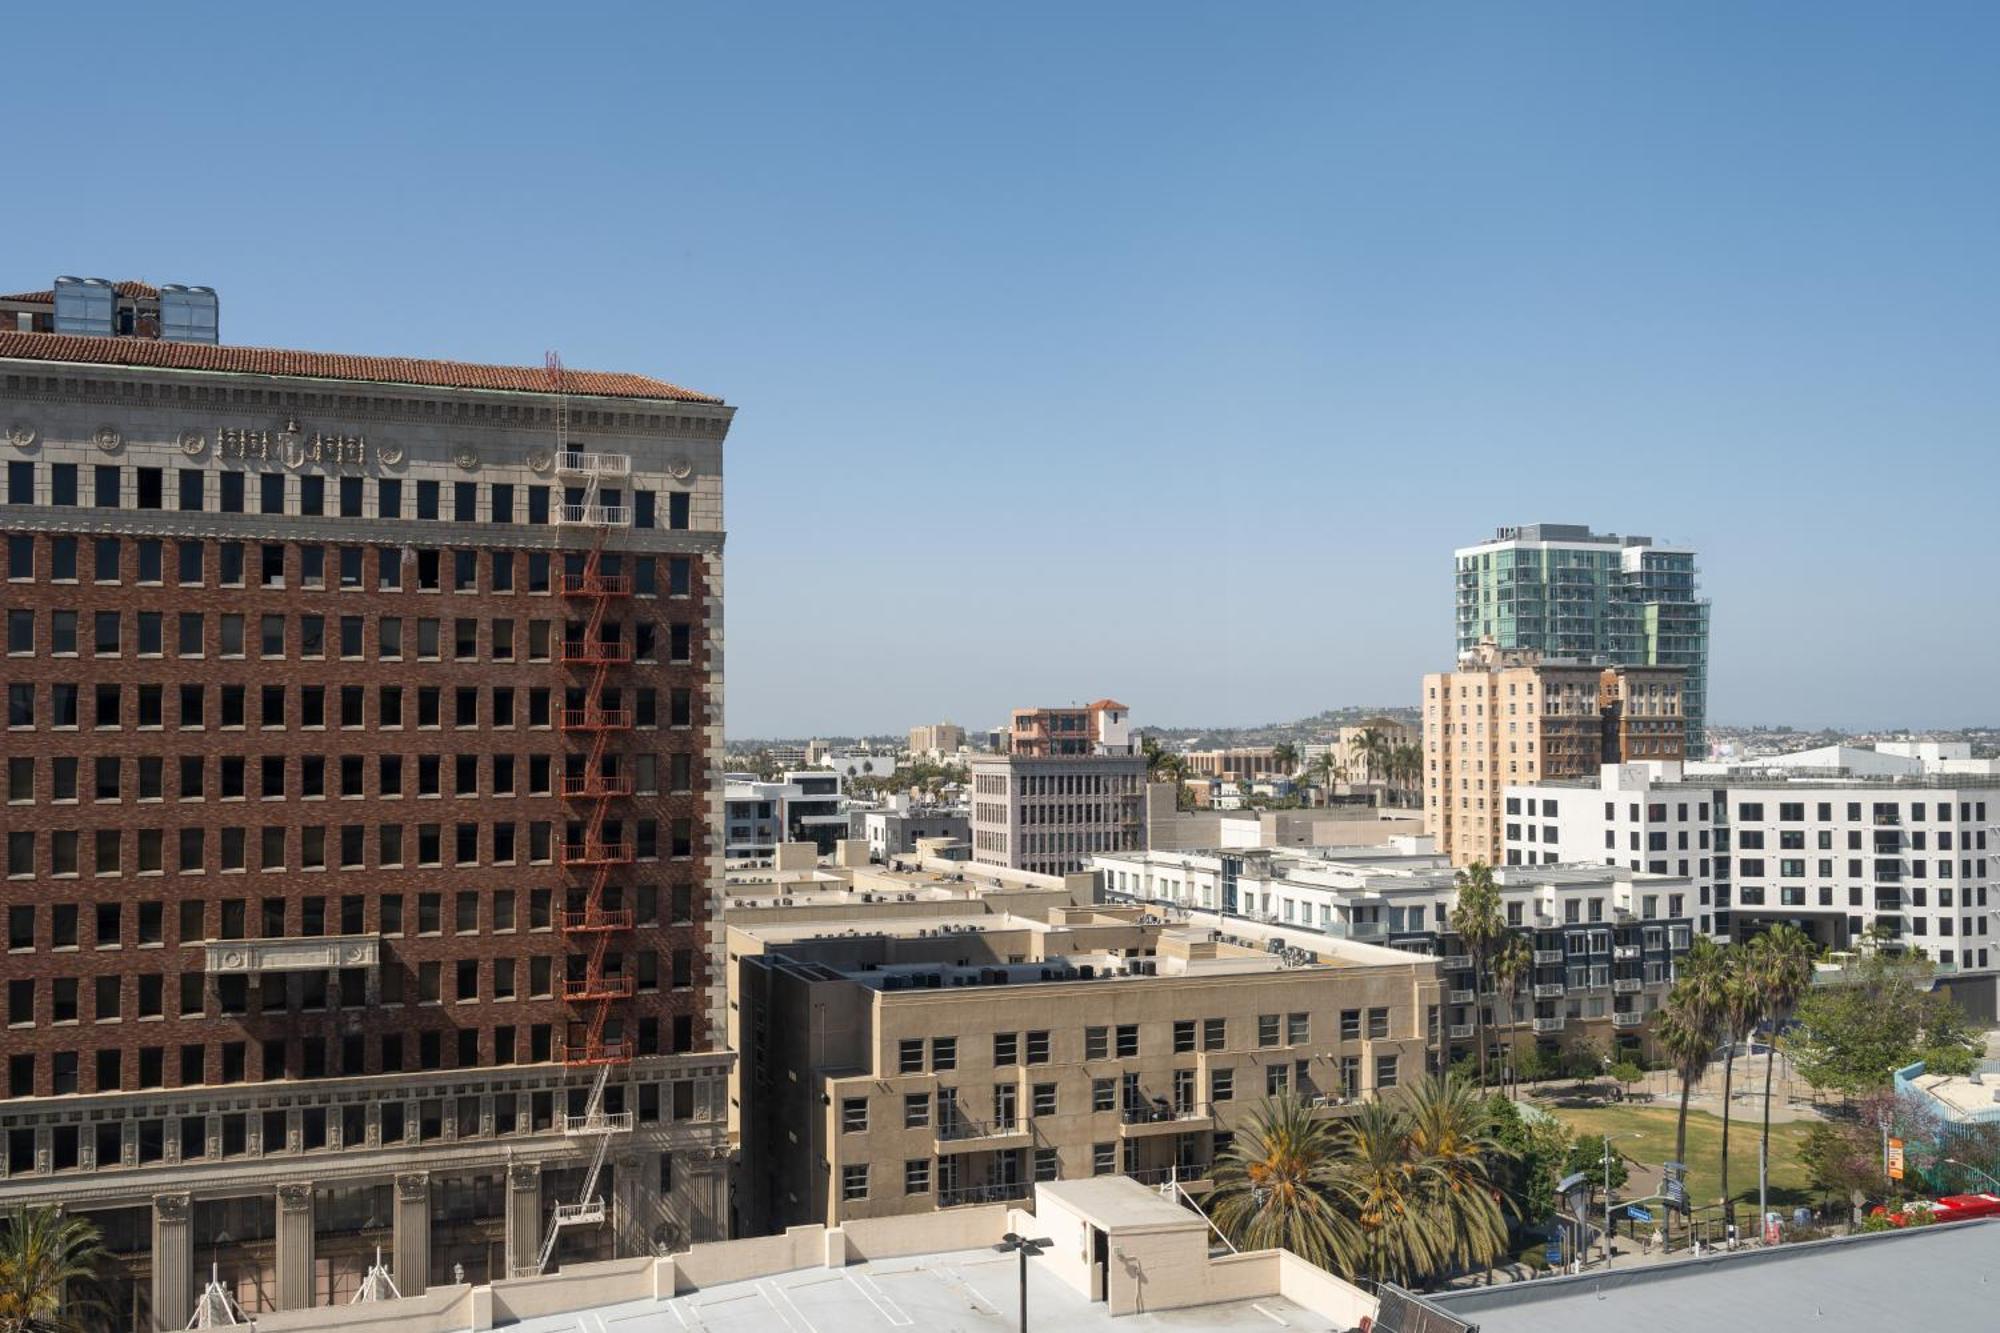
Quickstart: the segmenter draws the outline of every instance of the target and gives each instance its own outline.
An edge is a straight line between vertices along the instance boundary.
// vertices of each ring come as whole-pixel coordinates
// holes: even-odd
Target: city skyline
[[[970,725],[1086,687],[1116,692],[1143,719],[1300,717],[1345,700],[1397,701],[1452,658],[1451,551],[1500,525],[1571,521],[1694,547],[1715,609],[1709,712],[1717,723],[1950,726],[1992,721],[1982,666],[2000,646],[1977,559],[1993,496],[1983,450],[2000,406],[1989,377],[1999,279],[1980,259],[1995,182],[1978,154],[2000,124],[1982,68],[2000,14],[1941,8],[1923,25],[1853,6],[1568,11],[1554,28],[1472,5],[1441,11],[1272,10],[1219,25],[1193,9],[1065,14],[1059,26],[913,9],[747,16],[716,8],[581,18],[532,45],[437,14],[401,15],[407,40],[384,48],[366,23],[291,14],[254,26],[127,10],[120,32],[164,67],[254,70],[282,37],[290,86],[368,94],[260,98],[246,117],[240,77],[183,81],[166,116],[139,83],[106,87],[17,144],[20,178],[58,181],[117,141],[119,194],[156,200],[139,228],[123,208],[21,209],[10,232],[9,285],[42,285],[59,272],[216,286],[230,342],[536,364],[552,345],[573,365],[654,374],[750,405],[732,436],[729,734],[895,729],[954,712]],[[48,59],[88,43],[74,15],[19,15],[17,47]],[[596,74],[582,94],[548,73],[586,55]],[[448,153],[408,152],[408,125],[432,124]],[[958,533],[997,544],[993,559],[963,560]],[[1055,485],[1082,507],[1029,498]]]

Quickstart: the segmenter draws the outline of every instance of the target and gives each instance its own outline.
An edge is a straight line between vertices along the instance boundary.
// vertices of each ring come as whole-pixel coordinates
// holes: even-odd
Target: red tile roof
[[[143,282],[127,280],[114,284],[117,294],[123,297],[137,299],[159,299],[159,289]],[[53,289],[34,292],[26,292],[0,296],[0,301],[52,304],[54,300]]]
[[[436,387],[550,393],[549,375],[543,367],[512,367],[394,357],[382,357],[165,341],[142,338],[96,337],[0,330],[0,359],[133,366]],[[564,382],[569,393],[585,396],[718,403],[723,399],[637,374],[567,370]]]
[[[1127,706],[1117,701],[1107,698],[1091,702],[1088,707],[1090,711],[1109,710],[1129,711]]]

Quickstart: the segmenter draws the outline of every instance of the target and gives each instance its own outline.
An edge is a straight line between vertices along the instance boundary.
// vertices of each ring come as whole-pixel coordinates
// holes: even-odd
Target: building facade
[[[733,410],[717,399],[639,376],[356,357],[119,337],[0,331],[7,699],[4,905],[9,929],[2,1206],[54,1201],[97,1220],[118,1256],[117,1326],[184,1327],[200,1267],[216,1262],[251,1311],[343,1302],[380,1245],[402,1289],[718,1235],[726,1217],[726,1079],[710,994],[710,903],[719,880],[722,446]]]
[[[1083,907],[1054,911],[1045,922],[1010,915],[844,929],[838,924],[729,931],[743,1029],[743,1180],[739,1201],[753,1230],[918,1213],[1025,1198],[1038,1182],[1124,1174],[1155,1184],[1173,1177],[1198,1194],[1235,1129],[1268,1097],[1292,1091],[1333,1115],[1419,1076],[1426,1067],[1427,1023],[1437,999],[1432,960],[1344,942],[1286,956],[1216,938],[1214,931],[1162,927],[1134,909]]]
[[[1137,753],[1139,747],[1130,730],[1129,709],[1114,700],[1102,699],[1082,707],[1017,709],[1012,712],[1007,747],[1009,753],[1024,757],[1064,757]]]
[[[1679,666],[1686,671],[1685,708],[1688,753],[1705,755],[1705,714],[1710,602],[1698,595],[1696,556],[1691,549],[1655,544],[1649,537],[1594,533],[1585,525],[1543,524],[1499,528],[1493,540],[1456,550],[1457,651],[1467,654],[1488,638],[1502,649],[1534,650],[1546,656],[1630,666]]]
[[[1714,923],[1689,878],[1586,864],[1499,867],[1494,872],[1506,927],[1530,939],[1534,969],[1503,995],[1489,975],[1479,987],[1450,919],[1457,900],[1456,872],[1420,838],[1405,838],[1391,848],[1315,851],[1274,850],[1104,855],[1094,859],[1108,900],[1164,906],[1174,918],[1291,947],[1318,939],[1357,940],[1438,959],[1447,1059],[1475,1054],[1482,1029],[1493,1057],[1531,1043],[1551,1052],[1586,1041],[1601,1050],[1644,1046],[1652,1014],[1660,1007],[1694,934],[1710,932]]]
[[[1686,720],[1683,715],[1683,668],[1602,667],[1570,661],[1548,661],[1531,651],[1504,651],[1487,642],[1462,658],[1458,670],[1425,676],[1423,687],[1424,803],[1427,830],[1456,865],[1499,862],[1503,853],[1501,791],[1511,784],[1594,775],[1603,763],[1629,760],[1679,761],[1684,753]]]
[[[1505,793],[1505,855],[1510,864],[1587,861],[1692,877],[1702,903],[1713,903],[1718,932],[1741,940],[1780,920],[1796,926],[1828,950],[1852,949],[1871,934],[1892,945],[1922,948],[1945,973],[2000,968],[2000,939],[1995,939],[1989,898],[2000,862],[1989,848],[2000,778],[1950,775],[1862,778],[1768,772],[1689,777],[1674,763],[1604,766],[1595,781],[1511,785]]]
[[[1037,758],[1009,755],[975,755],[970,763],[972,860],[977,863],[1059,875],[1084,867],[1094,853],[1144,847],[1145,759],[1135,754]]]
[[[914,756],[943,758],[955,755],[966,746],[966,730],[954,723],[944,722],[913,727],[909,734],[909,748]]]

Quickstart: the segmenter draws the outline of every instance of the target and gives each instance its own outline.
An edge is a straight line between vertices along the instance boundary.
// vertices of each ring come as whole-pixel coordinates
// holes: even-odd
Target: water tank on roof
[[[117,296],[114,285],[106,279],[59,276],[54,281],[54,328],[56,333],[92,336],[113,336],[115,331]]]
[[[219,342],[219,302],[216,292],[211,287],[168,284],[160,288],[160,337],[165,340],[212,344]]]

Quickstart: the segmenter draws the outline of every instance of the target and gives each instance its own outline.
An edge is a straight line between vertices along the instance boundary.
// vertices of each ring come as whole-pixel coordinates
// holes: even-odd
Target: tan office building
[[[1426,675],[1423,688],[1424,787],[1426,830],[1455,865],[1499,862],[1503,852],[1503,789],[1510,785],[1595,775],[1602,764],[1641,759],[1678,759],[1684,754],[1686,721],[1683,709],[1685,667],[1604,666],[1548,658],[1527,650],[1496,650],[1489,641],[1461,659],[1459,670]]]
[[[1272,953],[1257,942],[1236,943],[1212,930],[1157,925],[1135,908],[1056,908],[1045,922],[1024,916],[969,916],[930,923],[875,921],[859,932],[835,922],[728,930],[742,1037],[740,1221],[753,1232],[1026,1198],[1037,1182],[1124,1173],[1155,1184],[1173,1177],[1198,1194],[1233,1134],[1266,1097],[1289,1091],[1315,1099],[1329,1116],[1421,1075],[1437,1028],[1436,960],[1348,941],[1315,940],[1311,952]]]

